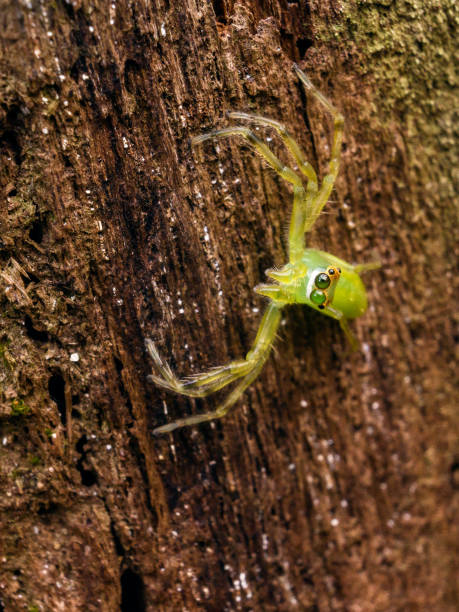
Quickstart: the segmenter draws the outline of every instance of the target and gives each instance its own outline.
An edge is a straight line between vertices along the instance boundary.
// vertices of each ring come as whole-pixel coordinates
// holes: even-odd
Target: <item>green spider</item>
[[[214,411],[182,418],[154,429],[153,434],[162,434],[180,428],[223,417],[260,373],[270,353],[281,318],[281,309],[287,304],[305,304],[323,314],[338,320],[353,349],[358,348],[358,342],[349,327],[348,320],[361,316],[367,309],[366,289],[359,275],[363,272],[380,268],[380,262],[374,262],[354,265],[326,252],[311,248],[305,248],[305,233],[310,231],[329,198],[338,173],[342,142],[344,118],[295,64],[294,69],[306,89],[330,112],[334,119],[334,134],[329,169],[320,186],[315,171],[305,158],[298,145],[282,124],[269,118],[240,112],[231,112],[227,115],[233,119],[250,121],[261,126],[274,128],[295,160],[307,183],[305,188],[302,178],[290,168],[284,165],[258,137],[246,127],[230,127],[209,132],[193,138],[191,144],[195,145],[207,140],[232,136],[242,136],[266,161],[280,176],[293,185],[293,209],[288,236],[289,262],[279,269],[268,269],[266,275],[275,282],[256,286],[255,292],[270,299],[260,324],[255,340],[245,358],[183,380],[178,379],[167,364],[162,359],[153,341],[146,338],[146,347],[154,363],[155,372],[147,378],[159,386],[183,395],[202,398],[221,389],[232,382],[239,380],[235,387]]]

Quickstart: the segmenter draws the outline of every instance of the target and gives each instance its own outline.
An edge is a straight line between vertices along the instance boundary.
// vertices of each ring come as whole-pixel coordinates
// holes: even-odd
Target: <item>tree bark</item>
[[[0,401],[1,449],[0,610],[253,610],[364,611],[457,610],[455,570],[459,467],[454,305],[457,294],[457,179],[453,111],[457,85],[453,61],[459,13],[452,0],[352,1],[221,0],[58,1],[1,1],[0,162]],[[337,323],[300,306],[286,309],[277,349],[241,402],[222,420],[153,439],[152,429],[170,419],[213,408],[219,399],[192,401],[164,392],[146,381],[151,365],[144,349],[144,337],[152,337],[178,375],[188,375],[245,355],[254,336],[264,303],[251,289],[264,279],[264,269],[286,263],[285,231],[292,205],[292,190],[237,138],[191,150],[189,137],[229,123],[224,112],[237,108],[279,119],[289,127],[322,177],[327,165],[331,135],[331,118],[302,90],[291,67],[294,60],[345,115],[345,145],[340,173],[331,200],[308,239],[310,244],[351,261],[382,260],[383,268],[366,276],[371,308],[353,325],[363,350],[351,355]],[[273,134],[259,130],[284,161],[289,158]]]

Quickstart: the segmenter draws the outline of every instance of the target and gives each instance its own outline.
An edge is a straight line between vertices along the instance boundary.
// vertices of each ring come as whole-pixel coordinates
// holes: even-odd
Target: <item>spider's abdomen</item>
[[[341,275],[336,287],[332,303],[332,307],[342,312],[347,319],[353,319],[363,315],[367,308],[367,299],[365,287],[359,275],[352,270],[343,267]]]

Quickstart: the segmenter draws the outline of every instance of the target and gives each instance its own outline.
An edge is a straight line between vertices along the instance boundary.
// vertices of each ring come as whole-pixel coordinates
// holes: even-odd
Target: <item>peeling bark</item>
[[[454,295],[457,240],[454,101],[458,89],[453,62],[458,13],[452,1],[357,2],[262,0],[100,2],[0,1],[0,408],[1,444],[0,610],[316,610],[322,611],[456,610],[455,554],[459,452],[457,446]],[[331,120],[301,89],[290,66],[298,62],[346,117],[344,160],[332,199],[310,236],[310,244],[354,262],[380,258],[384,269],[366,276],[371,308],[354,326],[363,350],[350,356],[337,323],[301,307],[288,308],[276,352],[238,406],[222,421],[152,439],[151,430],[169,419],[215,406],[214,398],[197,403],[162,392],[145,381],[150,368],[143,339],[152,336],[179,375],[187,375],[244,355],[256,330],[264,302],[251,291],[269,267],[285,263],[285,230],[291,208],[292,190],[236,139],[192,152],[189,137],[227,122],[224,112],[237,108],[280,119],[288,126],[321,176],[327,166]],[[275,137],[271,146],[288,160]]]

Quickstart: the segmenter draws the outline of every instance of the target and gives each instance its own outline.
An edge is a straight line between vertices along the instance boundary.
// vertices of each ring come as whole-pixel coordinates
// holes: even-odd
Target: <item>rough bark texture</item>
[[[458,236],[454,199],[455,77],[453,55],[459,16],[453,0],[349,1],[224,0],[88,1],[1,0],[0,162],[0,386],[1,452],[0,610],[255,610],[367,611],[457,610],[454,558],[457,530],[459,457],[454,412],[459,400],[455,383],[453,297],[457,284],[454,252]],[[151,430],[169,418],[215,406],[214,398],[195,403],[163,392],[145,382],[150,366],[142,341],[150,335],[183,376],[244,355],[256,330],[263,303],[252,291],[268,267],[285,263],[285,232],[292,201],[290,189],[237,139],[191,152],[189,136],[226,123],[225,111],[245,108],[285,121],[321,174],[326,167],[331,129],[329,117],[303,93],[290,67],[294,59],[346,115],[344,159],[332,200],[310,237],[310,244],[353,261],[381,258],[384,269],[367,276],[371,309],[353,326],[362,342],[362,351],[350,356],[337,324],[302,307],[289,308],[275,354],[237,408],[221,421],[153,440]],[[271,143],[285,160],[285,153],[275,137]]]

